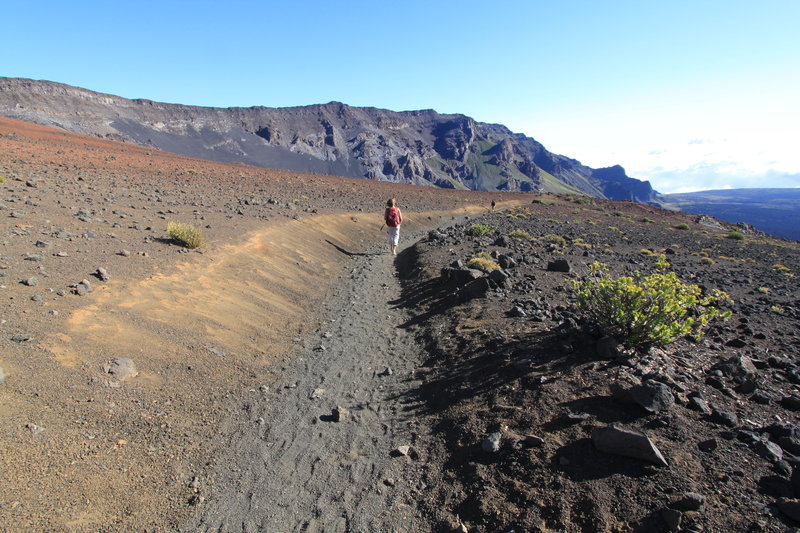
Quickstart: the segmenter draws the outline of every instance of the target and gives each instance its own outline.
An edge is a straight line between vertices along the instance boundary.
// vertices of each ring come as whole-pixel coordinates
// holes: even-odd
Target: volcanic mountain
[[[349,106],[339,102],[290,108],[214,108],[161,103],[142,99],[133,100],[57,83],[15,78],[0,78],[0,115],[81,133],[150,146],[174,153],[223,162],[241,162],[260,167],[472,190],[572,193],[610,199],[656,203],[656,196],[649,182],[629,178],[621,166],[593,169],[571,158],[549,152],[537,141],[498,124],[482,123],[462,114],[440,114],[433,110],[395,112],[377,108]]]

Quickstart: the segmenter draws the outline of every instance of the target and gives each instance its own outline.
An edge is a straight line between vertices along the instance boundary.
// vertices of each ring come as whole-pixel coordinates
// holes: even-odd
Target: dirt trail
[[[409,503],[410,494],[417,482],[412,459],[390,454],[397,446],[413,444],[414,408],[403,395],[415,385],[413,373],[421,358],[411,332],[397,327],[407,319],[405,312],[394,305],[400,298],[400,288],[393,257],[382,248],[380,252],[355,255],[350,275],[343,278],[321,312],[327,318],[309,347],[285,369],[283,382],[275,389],[265,390],[249,411],[251,430],[235,439],[206,505],[185,530],[236,531],[430,531]],[[349,413],[340,423],[334,420],[332,409],[343,406]]]

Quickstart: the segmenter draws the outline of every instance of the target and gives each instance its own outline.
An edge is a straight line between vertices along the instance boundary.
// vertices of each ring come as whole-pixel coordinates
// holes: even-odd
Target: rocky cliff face
[[[653,202],[657,199],[649,183],[629,178],[620,166],[593,170],[575,160],[548,152],[539,142],[520,134],[514,134],[502,125],[481,123],[462,115],[444,115],[431,110],[396,112],[373,108],[356,108],[337,102],[293,108],[212,108],[159,103],[147,100],[132,100],[51,82],[0,77],[0,114],[65,130],[143,144],[176,153],[220,161],[236,161],[264,167],[464,189],[485,190],[572,192],[613,199]]]

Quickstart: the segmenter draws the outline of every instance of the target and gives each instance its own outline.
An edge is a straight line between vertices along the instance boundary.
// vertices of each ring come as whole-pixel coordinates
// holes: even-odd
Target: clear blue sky
[[[538,140],[548,148],[594,167],[622,164],[633,178],[648,179],[660,191],[749,186],[800,186],[800,0],[623,1],[417,1],[262,1],[64,2],[12,2],[3,7],[3,45],[0,49],[0,75],[51,80],[127,97],[205,106],[290,106],[339,101],[349,104],[400,110],[431,108],[447,113],[463,113],[481,121],[500,123]]]

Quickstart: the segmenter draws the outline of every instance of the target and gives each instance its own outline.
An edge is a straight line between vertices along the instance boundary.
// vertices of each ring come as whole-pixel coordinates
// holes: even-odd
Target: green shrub
[[[194,249],[198,248],[204,245],[204,240],[200,230],[189,224],[182,223],[168,222],[167,228],[167,232],[170,238],[177,243],[187,248]]]
[[[491,257],[487,252],[480,252],[467,261],[467,266],[470,268],[479,270],[488,273],[494,270],[498,270],[501,268]]]
[[[675,226],[674,227],[675,229],[682,230],[689,230],[690,228],[690,226],[689,225],[685,223],[682,223]]]
[[[590,199],[583,197],[577,197],[572,200],[573,202],[578,204],[585,205],[590,203]]]
[[[736,231],[731,231],[726,237],[726,238],[736,240],[744,240],[745,236],[740,232]]]
[[[700,261],[701,264],[706,265],[711,265],[715,264],[715,262],[712,258],[708,257],[702,257]]]
[[[0,174],[0,183],[5,183],[7,180],[5,176],[1,176]]]
[[[763,294],[768,294],[770,293],[770,289],[766,287],[760,287],[756,290],[760,293]]]
[[[469,229],[468,233],[473,236],[485,236],[490,234],[494,231],[494,227],[488,224],[474,224]]]
[[[646,216],[641,219],[641,221],[644,223],[655,223],[655,220],[652,219]]]
[[[611,277],[605,265],[596,262],[589,265],[591,274],[587,280],[572,283],[579,309],[585,321],[599,326],[604,333],[612,336],[627,346],[634,348],[645,348],[651,346],[663,346],[682,336],[691,334],[699,338],[710,321],[716,318],[728,319],[730,312],[721,313],[715,305],[730,300],[726,293],[715,289],[703,297],[701,289],[696,285],[682,283],[673,272],[659,272],[646,276],[638,272],[631,276],[625,276],[615,279]],[[667,265],[662,259],[660,266]]]

